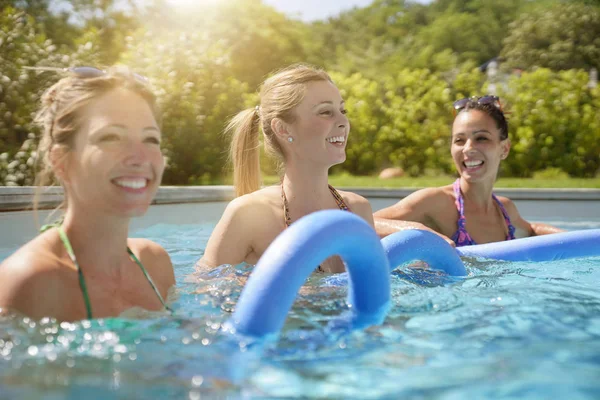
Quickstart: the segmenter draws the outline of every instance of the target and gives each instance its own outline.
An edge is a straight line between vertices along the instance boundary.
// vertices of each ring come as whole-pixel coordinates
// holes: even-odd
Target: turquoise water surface
[[[352,334],[327,324],[346,309],[346,287],[323,286],[323,275],[314,275],[299,294],[279,341],[266,343],[263,349],[245,339],[235,338],[219,329],[231,314],[250,266],[224,266],[205,276],[195,275],[193,265],[200,257],[214,223],[198,225],[155,224],[134,234],[157,241],[171,253],[178,285],[172,299],[175,315],[134,311],[119,318],[62,324],[51,320],[34,321],[15,315],[0,317],[0,399],[45,398],[50,399],[111,398],[134,399],[163,398],[287,398],[536,399],[558,398],[595,399],[600,397],[600,257],[553,262],[507,262],[466,260],[469,277],[456,283],[441,286],[435,275],[428,277],[426,271],[413,271],[405,267],[392,276],[393,306],[383,325]],[[551,221],[568,229],[600,228],[600,221],[592,223]],[[420,274],[421,284],[411,283],[406,274]]]

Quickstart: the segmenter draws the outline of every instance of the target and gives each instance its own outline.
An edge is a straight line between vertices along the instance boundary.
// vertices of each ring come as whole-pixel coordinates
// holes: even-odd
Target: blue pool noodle
[[[536,236],[507,241],[461,247],[456,249],[457,253],[461,256],[481,257],[509,261],[550,261],[583,257],[600,256],[600,229],[590,229],[588,230],[572,231],[540,236]]]
[[[446,272],[449,276],[465,276],[467,273],[464,265],[453,247],[444,240],[438,235],[429,231],[413,229],[396,232],[383,238],[381,241],[389,261],[390,267],[393,269],[405,263],[413,261],[423,261],[427,263],[430,268]]]
[[[264,337],[279,333],[300,287],[321,262],[333,255],[338,255],[346,262],[349,278],[348,303],[353,313],[352,326],[356,328],[382,323],[390,306],[390,277],[388,260],[380,241],[372,227],[361,218],[347,211],[335,210],[323,210],[308,215],[298,220],[275,239],[262,256],[250,276],[240,296],[230,323],[237,333],[253,337]]]

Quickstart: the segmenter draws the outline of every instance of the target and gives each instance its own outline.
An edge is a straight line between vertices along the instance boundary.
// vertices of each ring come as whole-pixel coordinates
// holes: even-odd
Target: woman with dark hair
[[[521,217],[514,203],[508,198],[496,196],[493,191],[501,161],[508,156],[510,149],[510,140],[508,136],[508,126],[498,96],[484,96],[461,99],[454,103],[454,109],[457,113],[452,127],[451,152],[459,177],[453,184],[436,188],[426,188],[413,193],[392,206],[378,211],[374,214],[376,230],[380,236],[385,236],[399,230],[408,229],[423,229],[433,231],[442,237],[452,245],[461,246],[494,242],[536,235],[555,233],[562,230],[546,224],[528,222]]]

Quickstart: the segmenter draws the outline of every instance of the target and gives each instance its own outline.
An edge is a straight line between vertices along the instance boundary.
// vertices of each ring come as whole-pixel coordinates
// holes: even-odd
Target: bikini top
[[[337,205],[340,210],[350,211],[350,208],[347,206],[342,197],[337,191],[337,190],[330,185],[328,185],[329,189],[335,200]],[[289,212],[289,208],[288,203],[283,186],[282,184],[282,192],[281,194],[283,202],[283,206],[285,223],[286,228],[291,225],[291,218]],[[325,272],[321,266],[319,265],[317,269],[318,272]]]
[[[57,226],[59,234],[61,240],[70,258],[76,267],[78,272],[79,283],[86,307],[87,319],[92,319],[93,317],[90,299],[82,270],[77,261],[71,244],[66,233],[61,225]],[[145,268],[129,247],[127,247],[127,251],[132,260],[138,265],[162,304],[166,310],[172,313],[172,309],[167,305],[157,288],[152,279],[147,272]],[[41,229],[47,228],[45,226]]]
[[[457,247],[471,245],[475,245],[476,243],[470,236],[466,229],[466,219],[464,213],[464,201],[460,187],[460,179],[457,179],[453,185],[456,206],[459,213],[458,226],[457,230],[451,239],[455,242]],[[514,232],[515,234],[515,228],[512,224],[504,206],[496,196],[492,193],[492,197],[498,206],[504,218],[508,228],[508,233],[505,240],[511,240],[515,239]]]
[[[328,185],[329,189],[335,200],[339,209],[341,210],[350,211],[350,209],[345,203],[341,195],[337,191],[337,190],[330,185]],[[291,225],[291,218],[289,212],[289,208],[287,199],[282,184],[282,190],[281,197],[282,195],[284,213],[285,221],[286,228]]]

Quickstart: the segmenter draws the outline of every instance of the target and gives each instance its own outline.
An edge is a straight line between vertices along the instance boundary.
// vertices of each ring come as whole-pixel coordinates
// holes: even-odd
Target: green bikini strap
[[[56,226],[60,237],[70,258],[77,269],[78,273],[79,284],[83,295],[86,308],[87,318],[92,320],[92,312],[90,300],[82,270],[77,261],[71,244],[61,224],[57,225],[47,226],[42,227],[42,229],[45,227],[50,228]]]
[[[58,229],[59,235],[71,260],[76,267],[78,272],[79,283],[84,299],[88,319],[92,319],[92,312],[90,300],[82,270],[77,261],[71,244],[61,224],[63,221],[58,221],[52,224],[44,225],[41,229],[42,232],[51,228],[55,227]],[[174,311],[167,305],[152,279],[139,259],[135,255],[129,247],[127,247],[127,252],[134,262],[138,265],[165,309],[172,313]]]
[[[130,256],[133,260],[140,268],[144,275],[146,277],[154,291],[157,296],[161,302],[165,309],[172,313],[173,313],[173,310],[167,305],[162,296],[158,290],[152,279],[141,262],[135,255],[129,247],[127,247],[127,251]]]

